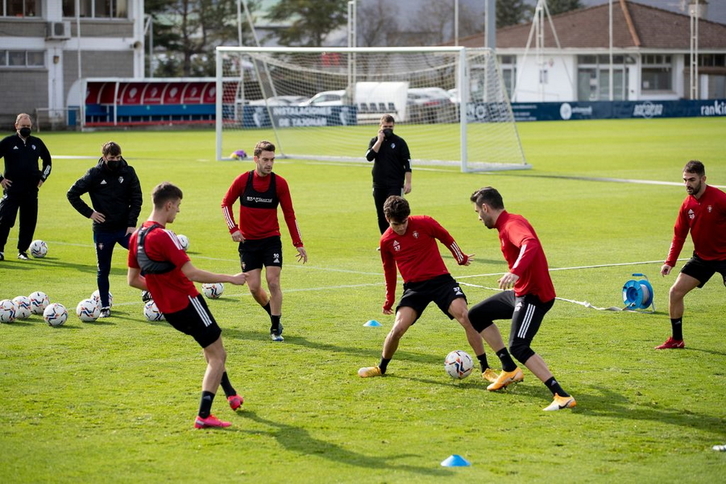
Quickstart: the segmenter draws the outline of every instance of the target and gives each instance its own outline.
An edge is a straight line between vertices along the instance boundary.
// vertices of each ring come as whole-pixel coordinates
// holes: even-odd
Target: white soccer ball
[[[100,310],[101,307],[101,302],[99,290],[96,290],[91,294],[90,299],[92,299],[98,306]],[[113,296],[111,292],[109,292],[108,295],[109,304],[109,308],[113,306]]]
[[[189,246],[189,241],[188,237],[182,234],[178,234],[177,237],[181,245],[181,247],[185,252],[188,250]]]
[[[48,252],[48,247],[45,241],[41,240],[36,240],[31,243],[29,250],[31,255],[36,258],[42,258],[46,256]]]
[[[31,312],[34,314],[42,315],[45,309],[50,303],[49,298],[43,291],[37,291],[32,293],[28,296],[30,300],[31,306]]]
[[[217,299],[223,294],[224,290],[224,283],[202,283],[202,289],[203,293],[207,298],[212,299]]]
[[[5,299],[0,301],[0,323],[10,323],[16,320],[17,314],[17,306],[11,299]]]
[[[76,307],[76,313],[79,319],[84,322],[92,322],[97,320],[100,315],[100,308],[98,304],[93,300],[91,298],[80,301]]]
[[[43,312],[43,317],[46,322],[51,326],[56,327],[63,325],[66,321],[68,317],[68,313],[64,305],[57,303],[52,303],[47,306]]]
[[[13,300],[17,307],[16,319],[27,319],[32,314],[32,310],[30,298],[26,296],[16,296]]]
[[[460,379],[466,378],[472,373],[474,366],[473,360],[469,354],[461,350],[456,350],[451,352],[446,356],[444,364],[446,372],[453,378]]]
[[[156,304],[153,300],[150,300],[145,303],[144,308],[144,315],[148,321],[161,321],[165,319],[164,315],[158,308]]]

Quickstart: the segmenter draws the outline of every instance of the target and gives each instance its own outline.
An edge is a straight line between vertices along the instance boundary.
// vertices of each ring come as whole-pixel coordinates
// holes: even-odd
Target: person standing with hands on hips
[[[297,252],[297,260],[307,263],[307,256],[296,219],[288,184],[286,180],[272,171],[275,159],[275,145],[267,141],[259,141],[255,147],[254,152],[255,169],[237,176],[223,198],[221,206],[232,240],[239,243],[238,249],[242,269],[247,277],[247,285],[256,302],[264,308],[271,320],[270,335],[272,341],[283,342],[283,327],[281,321],[282,293],[280,285],[280,277],[283,260],[277,209],[281,206],[287,227]],[[261,274],[263,265],[266,270],[266,278],[269,294],[261,286]],[[233,205],[239,199],[240,203],[238,227],[233,214]]]
[[[367,161],[374,161],[372,172],[373,184],[373,194],[379,228],[381,235],[388,229],[389,224],[385,216],[383,207],[388,197],[393,195],[402,196],[410,193],[412,189],[412,180],[411,157],[409,149],[404,139],[393,133],[395,122],[393,115],[387,114],[381,117],[378,135],[370,140],[366,157]]]
[[[0,141],[0,157],[5,159],[5,171],[0,177],[0,184],[3,190],[3,196],[0,200],[0,261],[4,260],[4,249],[11,229],[14,225],[19,211],[20,217],[18,244],[18,260],[29,260],[27,252],[32,241],[37,223],[38,209],[38,191],[50,175],[52,168],[52,159],[49,151],[41,139],[31,135],[32,123],[30,116],[24,112],[17,116],[15,124],[16,133]],[[43,165],[42,172],[38,167],[38,158],[42,159]]]
[[[683,247],[689,231],[693,242],[694,250],[692,257],[683,267],[669,292],[669,312],[672,328],[672,336],[654,349],[680,349],[685,347],[682,329],[682,319],[684,312],[684,296],[694,289],[703,287],[716,272],[720,273],[726,286],[726,193],[714,187],[707,185],[706,180],[705,168],[702,162],[695,160],[687,162],[683,170],[683,179],[688,195],[681,205],[674,227],[674,234],[666,260],[661,269],[661,274],[665,276],[670,274]]]
[[[101,306],[100,318],[111,316],[109,292],[110,286],[109,278],[114,247],[118,243],[127,250],[129,246],[129,238],[135,229],[142,205],[142,193],[140,184],[136,171],[123,158],[120,145],[110,140],[102,146],[102,156],[94,167],[90,168],[85,175],[74,183],[67,192],[67,197],[72,206],[83,216],[93,221],[93,236],[97,261],[97,283]],[[89,207],[81,198],[84,193],[89,193],[93,207]]]

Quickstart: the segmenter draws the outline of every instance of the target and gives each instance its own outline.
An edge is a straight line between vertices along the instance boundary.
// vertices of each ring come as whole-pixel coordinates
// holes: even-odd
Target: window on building
[[[40,8],[41,4],[41,0],[0,0],[0,16],[17,17],[35,17],[41,15]]]
[[[82,18],[128,18],[128,0],[67,0],[63,0],[63,17],[74,17],[79,16]],[[80,10],[76,13],[76,2],[78,1]]]
[[[610,100],[610,55],[580,55],[578,59],[578,101]],[[613,55],[613,100],[627,100],[628,72],[627,65],[635,62],[631,56]]]
[[[504,56],[498,56],[500,67],[507,94],[511,98],[516,82],[516,56],[502,55]]]
[[[41,51],[5,50],[0,50],[0,66],[7,67],[22,68],[29,67],[34,68],[45,67],[45,53]]]
[[[641,80],[641,90],[645,92],[664,91],[672,91],[673,87],[673,77],[672,60],[670,55],[665,55],[649,54],[642,57]]]

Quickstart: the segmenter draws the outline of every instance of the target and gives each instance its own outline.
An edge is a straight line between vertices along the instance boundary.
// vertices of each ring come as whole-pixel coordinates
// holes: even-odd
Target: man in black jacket
[[[109,278],[114,247],[117,242],[128,250],[130,235],[135,231],[138,217],[142,206],[142,193],[138,177],[134,169],[123,159],[120,146],[111,140],[102,146],[102,155],[97,165],[93,167],[68,190],[67,197],[73,207],[82,215],[92,220],[97,260],[97,281],[102,310],[99,317],[110,317]],[[84,193],[89,193],[93,207],[89,207],[81,198]]]
[[[0,261],[4,259],[4,249],[10,230],[14,226],[19,210],[20,218],[18,244],[18,259],[28,260],[27,250],[32,241],[37,222],[38,210],[38,191],[50,174],[52,167],[51,155],[41,139],[31,135],[32,121],[28,114],[22,113],[17,116],[15,124],[16,133],[0,141],[0,157],[5,159],[5,171],[0,177],[0,184],[3,190],[3,196],[0,202]],[[38,167],[38,158],[43,160],[42,172]]]
[[[375,161],[372,171],[373,181],[373,195],[376,208],[380,233],[383,234],[389,226],[383,211],[383,206],[388,197],[392,195],[401,196],[411,192],[411,168],[409,148],[404,140],[393,133],[395,121],[392,115],[386,114],[381,119],[377,137],[371,138],[365,158],[369,161]]]

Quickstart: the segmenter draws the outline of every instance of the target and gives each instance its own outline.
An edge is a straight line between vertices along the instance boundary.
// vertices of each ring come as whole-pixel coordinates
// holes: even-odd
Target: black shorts
[[[498,293],[475,305],[469,311],[469,317],[473,325],[478,332],[483,330],[483,323],[504,319],[511,319],[511,327],[509,343],[510,348],[516,340],[524,340],[529,344],[537,333],[545,315],[554,305],[554,299],[545,303],[541,302],[539,298],[533,295],[528,295],[516,297],[513,290],[509,290]]]
[[[177,312],[164,314],[165,318],[169,324],[182,333],[192,336],[199,344],[203,349],[215,342],[221,335],[222,331],[216,322],[201,294],[194,298],[190,298],[190,302],[187,308]]]
[[[281,238],[278,236],[274,236],[263,239],[255,240],[247,240],[239,243],[239,252],[242,271],[246,272],[257,269],[262,269],[263,266],[276,266],[281,267],[283,262]]]
[[[449,307],[454,300],[458,298],[463,298],[466,302],[466,296],[459,285],[450,274],[445,274],[426,281],[407,283],[403,285],[404,291],[396,310],[397,312],[400,307],[409,307],[415,310],[416,314],[416,320],[421,317],[423,312],[430,302],[435,302],[441,311],[451,319],[454,317],[448,312]]]
[[[701,283],[697,287],[702,288],[714,274],[715,272],[719,272],[723,278],[724,285],[726,285],[726,261],[707,261],[700,258],[694,253],[691,259],[683,267],[680,272],[696,279]]]

